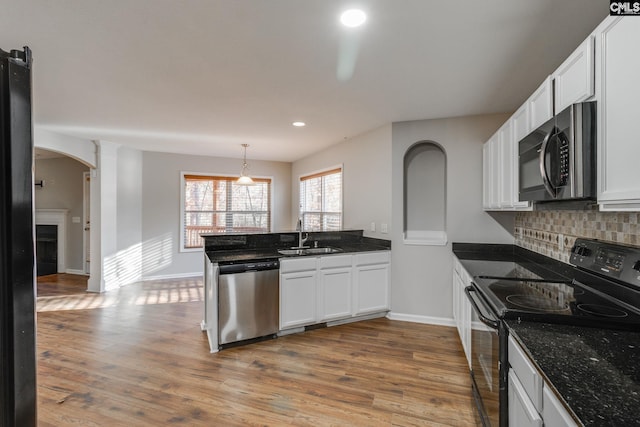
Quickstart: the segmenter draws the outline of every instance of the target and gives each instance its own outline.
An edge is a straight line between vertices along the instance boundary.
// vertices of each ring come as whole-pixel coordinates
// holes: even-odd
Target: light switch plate
[[[385,223],[381,223],[381,232],[386,234],[387,232],[388,234],[388,225]]]

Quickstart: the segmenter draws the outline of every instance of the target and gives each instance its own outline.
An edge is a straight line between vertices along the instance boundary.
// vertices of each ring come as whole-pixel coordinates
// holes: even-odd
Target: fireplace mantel
[[[66,270],[66,239],[67,235],[66,230],[68,209],[35,209],[35,225],[57,225],[57,267],[58,273],[64,273]]]

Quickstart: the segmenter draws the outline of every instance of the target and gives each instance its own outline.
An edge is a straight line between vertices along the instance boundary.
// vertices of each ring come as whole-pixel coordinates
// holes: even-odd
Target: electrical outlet
[[[375,222],[371,222],[370,226],[370,230],[371,232],[375,232],[376,230],[376,224]]]
[[[380,229],[381,227],[381,233],[385,233],[384,234],[388,233],[388,225],[385,223],[381,223]]]

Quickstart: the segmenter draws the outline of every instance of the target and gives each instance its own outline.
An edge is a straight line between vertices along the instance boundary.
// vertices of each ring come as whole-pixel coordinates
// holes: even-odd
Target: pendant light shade
[[[242,144],[243,150],[244,148],[243,159],[243,164],[241,174],[239,178],[236,182],[237,184],[242,185],[253,185],[254,183],[253,179],[247,174],[248,166],[247,162],[246,161],[246,150],[248,146],[248,144]]]

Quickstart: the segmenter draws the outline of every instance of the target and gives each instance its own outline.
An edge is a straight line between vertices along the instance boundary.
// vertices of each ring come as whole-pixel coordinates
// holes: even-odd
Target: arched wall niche
[[[447,186],[446,177],[447,161],[445,149],[437,142],[425,140],[417,142],[406,151],[403,162],[403,190],[404,218],[403,235],[405,244],[426,245],[443,245],[447,244],[446,225],[446,208]]]

